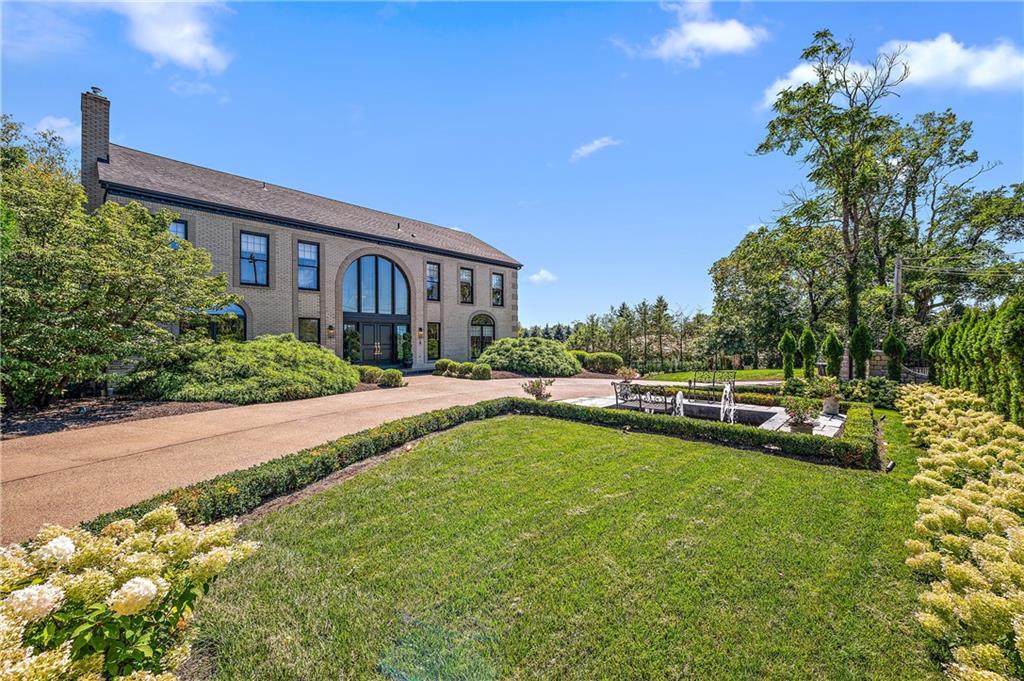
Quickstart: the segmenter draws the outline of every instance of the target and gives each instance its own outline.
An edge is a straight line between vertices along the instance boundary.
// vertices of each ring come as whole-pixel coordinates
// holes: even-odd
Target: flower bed
[[[105,526],[97,535],[78,529],[45,526],[26,546],[13,545],[0,549],[0,679],[80,679],[129,678],[135,681],[174,679],[172,672],[189,654],[188,630],[195,602],[207,592],[212,581],[233,561],[247,558],[257,547],[256,543],[235,541],[236,524],[228,520],[206,527],[185,527],[173,507],[159,506],[136,521],[127,518]]]
[[[208,522],[247,513],[266,501],[302,488],[348,465],[387,451],[416,439],[466,422],[513,413],[542,416],[679,437],[808,458],[843,466],[869,468],[878,460],[875,440],[860,437],[867,429],[873,433],[876,426],[869,405],[857,412],[856,419],[848,419],[846,431],[840,439],[763,430],[744,426],[682,417],[651,415],[635,412],[513,398],[501,398],[466,406],[456,406],[394,421],[312,448],[159,495],[151,499],[99,517],[85,524],[88,528],[97,528],[120,518],[136,518],[164,503],[173,503],[188,522]]]
[[[1024,675],[1021,655],[1024,645],[1024,429],[985,409],[984,399],[963,390],[925,386],[903,387],[898,405],[915,442],[927,447],[927,453],[918,459],[920,469],[911,482],[930,495],[919,502],[920,517],[914,527],[916,537],[905,542],[910,552],[907,565],[929,582],[929,589],[920,595],[921,610],[917,617],[923,628],[948,651],[947,672],[952,679],[978,679],[1004,681]]]

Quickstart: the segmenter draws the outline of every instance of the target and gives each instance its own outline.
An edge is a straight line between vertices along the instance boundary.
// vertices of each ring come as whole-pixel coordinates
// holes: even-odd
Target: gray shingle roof
[[[456,254],[521,267],[517,260],[468,233],[242,177],[189,164],[117,145],[110,144],[109,162],[97,164],[101,183],[111,189],[134,190],[140,193],[181,199],[224,209],[343,231],[410,245],[417,248]]]

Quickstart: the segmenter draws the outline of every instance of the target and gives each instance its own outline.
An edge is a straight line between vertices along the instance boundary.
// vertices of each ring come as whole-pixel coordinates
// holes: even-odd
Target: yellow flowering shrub
[[[951,661],[946,667],[947,676],[956,681],[1008,681],[1024,677],[1021,653],[1024,648],[1024,429],[989,411],[980,397],[964,390],[927,385],[902,387],[897,405],[914,441],[927,449],[918,460],[919,470],[910,482],[927,495],[919,501],[915,537],[907,541],[907,565],[930,584],[919,597],[920,609],[916,616],[925,632],[949,647]]]
[[[227,520],[206,527],[182,525],[174,506],[163,505],[138,520],[117,520],[95,535],[85,530],[46,526],[24,546],[0,547],[0,679],[100,681],[107,678],[135,681],[173,681],[175,668],[189,655],[188,630],[195,602],[207,592],[211,583],[231,562],[247,558],[259,546],[235,539],[237,524]]]

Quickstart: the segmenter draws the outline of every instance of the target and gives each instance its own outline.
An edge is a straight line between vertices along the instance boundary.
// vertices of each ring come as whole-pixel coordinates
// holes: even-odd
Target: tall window
[[[440,334],[441,326],[439,322],[427,322],[427,360],[436,360],[441,357],[440,338]]]
[[[269,237],[267,235],[251,233],[242,231],[240,235],[240,283],[249,285],[268,286]]]
[[[169,226],[169,231],[176,239],[183,240],[188,240],[188,226],[187,221],[181,220],[174,220]],[[172,242],[171,247],[177,249],[177,242]]]
[[[440,263],[427,262],[426,265],[426,292],[427,300],[432,301],[440,301]]]
[[[302,341],[319,344],[320,340],[320,318],[298,318],[298,339]]]
[[[368,255],[361,257],[350,264],[343,277],[342,292],[343,312],[350,313],[396,315],[404,316],[409,314],[409,287],[405,275],[393,262],[381,256]]]
[[[500,307],[504,305],[504,275],[500,273],[491,273],[491,305]]]
[[[298,241],[298,288],[305,290],[319,290],[319,244],[310,242]]]
[[[244,309],[234,303],[223,308],[211,310],[207,312],[209,338],[215,341],[233,341],[242,342],[246,340],[246,317]]]
[[[473,297],[473,281],[474,273],[472,269],[468,268],[459,268],[459,288],[460,302],[472,304],[474,302]]]
[[[470,345],[471,359],[476,359],[494,340],[495,331],[494,322],[490,316],[483,314],[478,314],[473,316],[470,323]]]

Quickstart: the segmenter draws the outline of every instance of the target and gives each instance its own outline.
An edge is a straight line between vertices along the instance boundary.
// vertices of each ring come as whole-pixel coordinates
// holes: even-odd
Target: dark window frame
[[[459,269],[458,285],[459,295],[459,300],[460,304],[465,304],[470,305],[474,304],[475,296],[475,271],[473,268],[460,266]],[[465,272],[469,272],[469,300],[465,300],[463,296],[463,284],[462,273]]]
[[[254,286],[264,288],[268,288],[270,284],[270,256],[271,238],[269,234],[255,232],[244,230],[239,230],[238,248],[239,278],[239,285],[244,286]],[[242,242],[244,236],[250,236],[264,238],[266,245],[266,279],[265,283],[259,283],[255,264],[253,267],[253,273],[257,281],[255,282],[248,282],[243,279],[243,262],[246,262],[242,255]]]
[[[301,337],[301,329],[303,321],[316,321],[316,340],[308,340],[304,342],[316,343],[318,346],[321,342],[321,320],[319,317],[315,318],[305,317],[299,317],[298,319],[297,328],[299,340],[303,340]]]
[[[496,340],[497,329],[494,317],[485,313],[476,313],[471,317],[469,327],[469,339],[470,359],[474,360],[478,358],[488,346]],[[474,354],[473,338],[480,338],[479,346],[479,352]],[[483,324],[476,324],[475,321],[482,317],[486,318],[489,323]],[[491,328],[491,333],[489,336],[483,333],[484,328]],[[480,334],[474,334],[474,329],[480,329]],[[489,339],[485,344],[484,339]]]
[[[491,276],[490,286],[491,294],[491,307],[505,307],[505,277],[504,273],[491,271]],[[499,288],[496,289],[494,285],[494,277],[500,277],[501,284]],[[500,292],[500,302],[496,303],[494,301],[495,290]]]
[[[343,315],[368,315],[384,318],[393,318],[401,320],[411,319],[411,289],[408,283],[408,278],[397,262],[385,256],[371,253],[356,258],[346,268],[346,275],[350,267],[356,267],[356,310],[345,310],[344,305],[344,290],[341,295]],[[383,260],[389,262],[392,268],[391,289],[391,313],[380,313],[380,287],[377,280],[378,272],[377,260]],[[363,311],[363,270],[361,263],[364,257],[374,258],[373,276],[374,282],[374,312]],[[406,297],[405,306],[406,312],[395,312],[398,308],[398,287],[395,283],[400,275],[405,281],[404,289]],[[344,286],[345,275],[342,275],[342,281]]]
[[[426,264],[425,275],[426,300],[437,302],[441,301],[441,263],[428,261]],[[435,267],[437,273],[434,282],[436,284],[435,291],[435,296],[431,297],[431,278],[430,273],[431,267]]]
[[[426,352],[428,361],[435,361],[442,357],[441,348],[441,322],[427,322]],[[430,335],[431,327],[436,327],[437,333],[437,347],[433,357],[430,351]]]
[[[188,220],[176,219],[171,222],[168,228],[172,235],[181,240],[189,241],[189,227]],[[174,224],[179,224],[183,225],[184,229],[184,236],[179,237],[179,236],[175,234],[171,228]]]
[[[320,272],[321,252],[320,243],[311,241],[301,240],[297,240],[296,253],[296,285],[299,290],[308,291],[320,291]],[[302,245],[309,246],[313,246],[316,250],[316,265],[302,265],[300,253]],[[300,284],[301,280],[300,273],[305,269],[313,269],[315,272],[315,287],[305,287]]]

